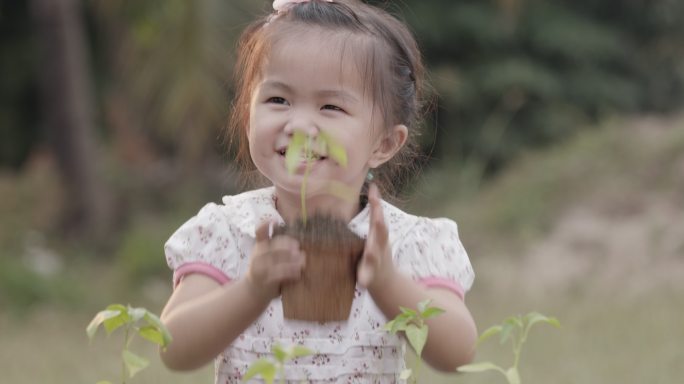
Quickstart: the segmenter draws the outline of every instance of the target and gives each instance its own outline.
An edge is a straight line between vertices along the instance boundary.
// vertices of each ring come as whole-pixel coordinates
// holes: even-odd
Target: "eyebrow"
[[[348,101],[355,102],[359,102],[358,98],[349,92],[339,89],[330,89],[328,90],[321,90],[316,92],[317,96],[322,97],[333,97],[342,99]],[[262,87],[269,88],[274,88],[282,90],[286,92],[291,92],[293,91],[292,87],[285,83],[280,81],[274,80],[267,80],[262,83]]]
[[[261,87],[265,87],[281,89],[288,92],[292,90],[290,86],[285,83],[279,81],[273,80],[265,80],[261,85]]]

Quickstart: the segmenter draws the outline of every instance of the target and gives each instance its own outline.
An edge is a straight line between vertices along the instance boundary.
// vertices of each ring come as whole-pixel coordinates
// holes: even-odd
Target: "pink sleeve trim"
[[[232,280],[221,270],[209,264],[201,262],[191,262],[182,265],[174,271],[174,288],[178,285],[184,276],[193,273],[199,273],[207,276],[213,279],[222,285],[227,283]]]
[[[463,300],[465,299],[465,292],[461,285],[458,282],[438,277],[428,277],[417,280],[427,288],[443,288],[453,292],[454,293]]]

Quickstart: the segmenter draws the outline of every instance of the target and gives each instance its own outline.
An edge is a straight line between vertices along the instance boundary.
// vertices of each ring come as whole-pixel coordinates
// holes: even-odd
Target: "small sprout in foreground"
[[[510,340],[512,344],[514,359],[513,365],[507,369],[505,369],[491,362],[483,362],[465,365],[458,368],[458,372],[469,373],[476,373],[488,371],[496,371],[502,374],[506,379],[509,384],[521,384],[521,379],[519,373],[519,365],[522,348],[527,339],[532,326],[538,323],[546,323],[558,328],[560,328],[560,322],[555,318],[546,316],[536,312],[532,312],[524,316],[514,316],[506,318],[502,324],[493,326],[484,331],[480,336],[477,343],[478,345],[493,336],[500,334],[500,343],[503,344]]]
[[[302,220],[306,223],[307,214],[306,207],[306,191],[309,172],[313,161],[319,156],[329,157],[343,167],[346,167],[348,161],[345,148],[334,140],[331,136],[323,132],[314,137],[306,134],[300,131],[295,131],[286,149],[285,156],[285,164],[287,169],[290,174],[294,174],[303,158],[305,163],[304,175],[300,191]],[[343,198],[353,198],[354,192],[348,187],[339,183],[335,183],[329,187],[331,193]]]
[[[97,313],[86,328],[86,332],[91,342],[101,324],[109,335],[122,326],[125,332],[122,358],[121,383],[125,384],[126,378],[130,378],[149,365],[148,360],[130,351],[129,346],[135,334],[164,348],[171,342],[171,335],[156,315],[143,308],[136,308],[119,304],[111,304],[104,310]],[[108,381],[101,381],[96,384],[112,384]]]
[[[445,312],[444,310],[439,308],[430,306],[431,300],[427,300],[417,303],[418,310],[402,307],[400,307],[401,313],[397,315],[394,319],[385,324],[384,329],[393,334],[399,332],[403,332],[419,358],[418,364],[421,364],[421,356],[428,337],[428,326],[424,321],[428,319],[439,315]],[[414,382],[416,380],[412,370],[406,369],[400,373],[400,379],[405,380],[412,376],[414,376]]]
[[[248,370],[243,377],[243,382],[260,375],[267,384],[272,384],[277,376],[280,376],[282,382],[284,380],[284,373],[285,363],[290,360],[300,357],[311,355],[314,352],[305,347],[297,345],[285,348],[278,344],[272,345],[271,351],[274,359],[262,358],[251,364]]]

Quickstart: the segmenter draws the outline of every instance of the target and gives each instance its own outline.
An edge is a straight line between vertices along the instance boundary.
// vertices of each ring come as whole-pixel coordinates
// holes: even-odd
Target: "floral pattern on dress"
[[[383,325],[388,321],[364,288],[357,286],[349,319],[343,322],[318,323],[284,319],[281,298],[274,299],[260,317],[215,359],[215,380],[216,384],[239,383],[251,363],[261,357],[271,356],[270,349],[275,342],[285,346],[298,344],[315,351],[314,355],[297,358],[286,365],[285,376],[286,382],[297,383],[304,381],[312,383],[400,383],[399,374],[405,367],[404,360],[405,345],[402,339],[383,330]],[[175,272],[182,266],[196,263],[210,266],[230,280],[240,279],[246,274],[257,225],[267,220],[283,222],[275,207],[275,189],[270,187],[223,198],[223,204],[209,203],[175,232],[165,244],[166,261]],[[455,282],[466,291],[472,286],[474,275],[469,259],[459,239],[456,223],[448,219],[432,219],[410,215],[384,201],[382,205],[395,264],[399,270],[415,279],[438,278]],[[366,206],[349,224],[350,229],[363,238],[368,236],[369,210]],[[185,268],[183,273],[192,273],[192,269]]]

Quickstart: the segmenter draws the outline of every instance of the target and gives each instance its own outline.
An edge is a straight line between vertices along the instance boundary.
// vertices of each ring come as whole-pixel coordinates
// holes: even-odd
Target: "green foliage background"
[[[433,82],[440,97],[436,120],[436,155],[449,162],[471,156],[486,160],[488,168],[496,168],[504,164],[524,148],[545,145],[565,138],[574,131],[610,114],[671,110],[681,105],[684,80],[682,61],[684,29],[684,3],[675,1],[632,1],[616,2],[589,0],[565,1],[510,0],[506,1],[462,1],[437,0],[407,3],[406,18],[415,29],[433,73]]]
[[[608,114],[630,112],[665,112],[681,106],[684,89],[684,3],[674,0],[634,0],[618,2],[591,0],[405,0],[400,2],[372,1],[405,19],[415,31],[430,68],[436,96],[424,140],[424,150],[440,162],[459,163],[472,159],[483,160],[486,172],[498,169],[525,148],[550,144]],[[226,148],[215,142],[225,124],[231,93],[230,76],[234,42],[243,25],[255,15],[269,10],[269,1],[217,1],[144,0],[82,2],[83,16],[87,20],[97,96],[101,139],[108,145],[107,96],[119,91],[128,103],[134,127],[152,142],[152,148],[164,158],[174,157],[190,163],[214,155],[222,156]],[[2,28],[0,69],[13,75],[1,77],[0,96],[4,101],[0,113],[0,167],[19,168],[32,148],[42,140],[36,92],[36,74],[43,64],[37,62],[26,2],[2,2],[1,9]]]

